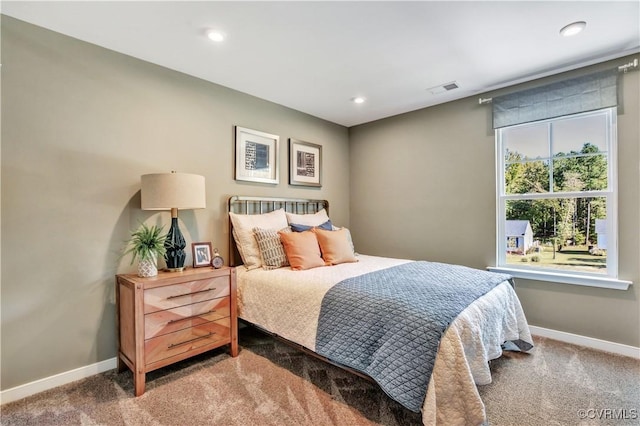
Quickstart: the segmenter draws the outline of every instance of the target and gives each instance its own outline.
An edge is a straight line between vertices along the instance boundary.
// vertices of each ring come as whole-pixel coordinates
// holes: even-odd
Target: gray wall
[[[350,143],[351,227],[356,248],[364,253],[455,263],[481,268],[495,264],[496,201],[494,132],[491,128],[491,105],[479,106],[477,96],[350,128]],[[620,101],[618,120],[619,207],[619,277],[636,283],[628,290],[622,291],[517,279],[517,291],[530,324],[633,346],[640,347],[640,246],[640,196],[639,71],[620,75]],[[581,70],[482,95],[488,97],[594,70],[615,67],[627,62],[632,58],[623,58]]]
[[[140,175],[174,170],[206,176],[207,209],[180,212],[181,228],[189,245],[191,241],[210,241],[226,254],[228,235],[225,200],[232,194],[324,198],[331,202],[331,215],[334,223],[349,225],[348,129],[290,109],[2,16],[1,52],[2,58],[1,233],[2,237],[1,302],[1,386],[2,390],[115,357],[114,274],[135,271],[128,258],[118,259],[123,243],[139,221],[169,225],[169,213],[140,211]],[[233,178],[234,145],[233,132],[234,124],[280,135],[280,185],[236,183]],[[321,190],[288,186],[287,154],[289,136],[322,145],[325,171]]]

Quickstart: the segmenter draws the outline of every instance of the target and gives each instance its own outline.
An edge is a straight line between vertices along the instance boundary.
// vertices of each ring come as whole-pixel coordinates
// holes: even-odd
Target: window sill
[[[511,275],[515,278],[519,278],[568,284],[619,290],[627,290],[632,283],[631,281],[621,280],[605,276],[600,277],[580,275],[576,274],[561,273],[549,271],[538,271],[504,267],[488,267],[487,269],[494,272],[506,273]]]

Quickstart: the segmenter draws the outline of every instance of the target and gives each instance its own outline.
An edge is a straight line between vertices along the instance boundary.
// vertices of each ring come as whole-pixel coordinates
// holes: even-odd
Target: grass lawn
[[[602,256],[596,256],[589,254],[587,246],[570,246],[562,248],[562,251],[556,251],[554,260],[553,247],[542,247],[543,251],[523,256],[517,255],[507,254],[507,264],[527,265],[532,267],[549,268],[560,268],[579,271],[606,273],[606,253]],[[531,261],[532,257],[537,255],[540,259],[538,263]],[[522,258],[527,258],[529,262],[524,262]]]

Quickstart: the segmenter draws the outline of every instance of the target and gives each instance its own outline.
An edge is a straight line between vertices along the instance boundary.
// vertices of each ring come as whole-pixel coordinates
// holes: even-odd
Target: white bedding
[[[451,324],[441,341],[422,411],[424,425],[447,424],[471,425],[484,423],[486,419],[485,410],[476,386],[491,383],[491,377],[488,361],[499,357],[502,352],[501,343],[511,340],[521,340],[533,344],[527,323],[519,301],[511,285],[504,282],[469,306]],[[240,318],[314,351],[316,331],[322,300],[326,292],[334,285],[347,278],[408,262],[408,260],[359,255],[357,263],[350,263],[301,271],[292,271],[289,267],[272,270],[255,269],[248,271],[242,266],[237,268],[238,310]]]

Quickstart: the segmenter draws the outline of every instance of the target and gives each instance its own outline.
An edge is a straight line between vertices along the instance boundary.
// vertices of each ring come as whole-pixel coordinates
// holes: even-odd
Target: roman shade
[[[610,107],[617,106],[617,83],[618,69],[611,69],[520,91],[492,98],[493,112],[493,129],[509,126],[567,115]]]

